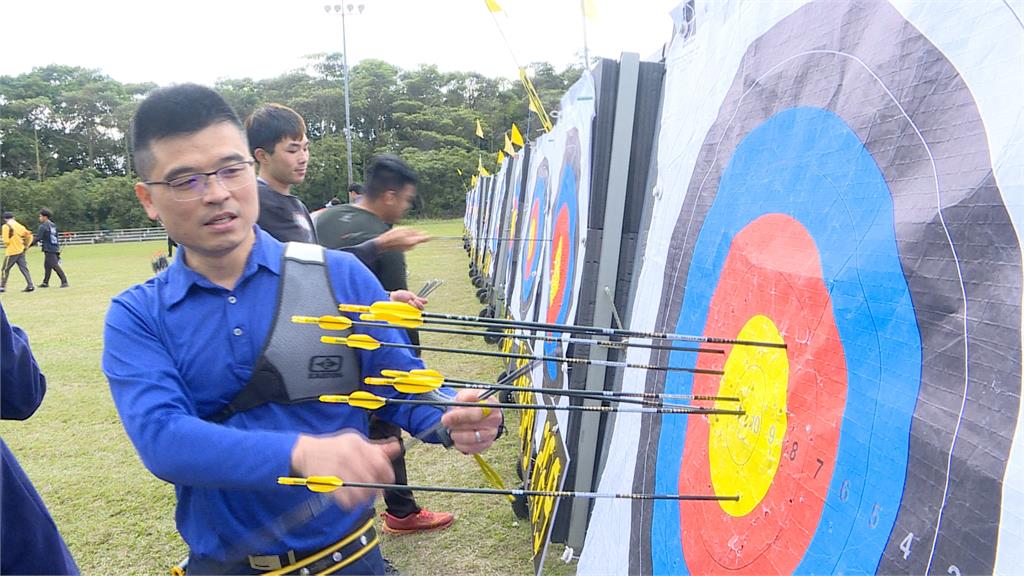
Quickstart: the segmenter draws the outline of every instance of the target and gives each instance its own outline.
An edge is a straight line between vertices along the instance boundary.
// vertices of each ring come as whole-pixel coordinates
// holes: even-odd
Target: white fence
[[[166,240],[167,236],[165,229],[161,227],[145,228],[110,230],[76,232],[64,232],[60,233],[62,245],[94,244],[112,242],[134,242],[154,240]]]

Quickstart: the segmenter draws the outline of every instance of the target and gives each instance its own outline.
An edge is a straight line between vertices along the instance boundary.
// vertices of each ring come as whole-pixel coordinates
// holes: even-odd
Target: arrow
[[[590,412],[621,413],[718,415],[746,415],[744,410],[723,409],[693,406],[653,407],[619,407],[582,405],[554,406],[542,404],[525,404],[489,403],[486,408],[493,409],[534,410],[556,410]],[[479,402],[472,402],[406,399],[381,397],[365,391],[359,390],[347,395],[319,395],[320,402],[347,404],[351,406],[371,410],[375,410],[389,404],[424,405],[443,407],[481,407]]]
[[[320,328],[328,330],[346,330],[353,326],[359,326],[379,328],[414,328],[424,332],[469,336],[496,336],[496,334],[483,330],[462,330],[421,326],[412,321],[396,320],[389,323],[381,320],[373,314],[362,314],[360,318],[367,321],[354,321],[345,316],[322,316],[318,317],[300,316],[292,316],[292,322],[298,323],[317,324]],[[612,349],[625,349],[631,347],[675,351],[720,354],[724,354],[724,350],[715,348],[688,347],[621,341],[611,341],[580,338],[565,338],[540,334],[517,334],[515,335],[503,335],[502,338],[506,338],[560,342],[568,344],[594,345]]]
[[[721,370],[681,367],[647,365],[595,359],[553,356],[535,356],[523,354],[476,350],[470,350],[379,341],[371,336],[364,334],[353,334],[346,337],[321,336],[320,340],[325,343],[345,345],[354,348],[368,350],[375,350],[383,346],[427,351],[451,353],[503,358],[534,360],[586,365],[597,365],[609,367],[642,369],[666,371],[676,371],[719,376],[725,374]]]
[[[386,377],[368,377],[363,380],[367,385],[390,386],[400,392],[408,394],[423,394],[437,389],[443,385],[451,388],[525,392],[559,396],[576,397],[603,401],[649,405],[680,406],[676,404],[663,404],[664,399],[684,399],[700,401],[741,402],[740,397],[705,395],[642,393],[626,393],[606,391],[574,390],[528,387],[512,385],[502,385],[485,382],[445,378],[434,370],[414,370],[407,372],[385,370],[381,372]]]
[[[552,332],[563,332],[615,337],[646,338],[717,344],[724,344],[779,348],[786,348],[785,342],[768,342],[656,332],[646,332],[600,327],[494,319],[482,317],[423,312],[412,306],[402,302],[379,301],[369,306],[361,305],[339,304],[338,309],[343,312],[370,314],[378,320],[409,327],[417,327],[425,322],[430,322],[468,326],[483,325],[502,328],[542,330]]]
[[[312,491],[320,493],[328,493],[343,487],[388,490],[401,489],[424,492],[439,492],[454,493],[536,497],[645,500],[708,501],[739,501],[740,495],[725,496],[711,495],[610,493],[575,491],[546,491],[540,490],[426,486],[411,486],[381,483],[348,482],[334,476],[313,476],[309,477],[278,477],[278,484],[290,486],[303,486]]]

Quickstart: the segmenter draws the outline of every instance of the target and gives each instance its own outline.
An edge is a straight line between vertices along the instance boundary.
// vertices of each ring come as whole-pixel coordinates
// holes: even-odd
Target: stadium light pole
[[[340,14],[342,19],[343,65],[344,104],[345,120],[344,132],[346,140],[347,178],[349,186],[353,183],[352,170],[353,172],[351,127],[350,114],[349,69],[347,62],[346,15],[354,15],[361,14],[365,9],[365,4],[333,4],[333,11]],[[332,9],[332,5],[324,5],[325,12],[329,14]]]

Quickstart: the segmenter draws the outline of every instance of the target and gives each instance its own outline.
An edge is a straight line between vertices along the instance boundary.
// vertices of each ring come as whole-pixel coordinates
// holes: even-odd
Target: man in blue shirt
[[[78,569],[43,501],[8,446],[0,438],[0,574],[78,574]],[[4,309],[0,306],[0,418],[7,420],[24,420],[33,414],[42,402],[46,389],[46,381],[32,353],[25,333],[17,327],[10,325]]]
[[[316,328],[300,334],[278,311],[305,309],[312,315],[326,314],[337,302],[370,303],[388,298],[374,276],[351,255],[298,244],[283,245],[255,226],[259,209],[256,182],[242,124],[222,98],[209,88],[188,84],[155,90],[140,105],[133,122],[133,145],[137,171],[146,181],[136,184],[135,193],[149,216],[160,221],[181,248],[179,256],[165,272],[116,296],[107,315],[103,364],[121,420],[145,465],[157,476],[176,485],[178,530],[190,547],[189,573],[260,573],[272,569],[382,574],[383,569],[370,518],[374,491],[341,487],[330,495],[339,506],[327,506],[304,490],[276,485],[278,476],[335,476],[350,481],[391,483],[397,444],[374,444],[366,440],[368,413],[360,409],[316,402],[316,385],[344,387],[387,368],[407,371],[423,364],[404,349],[321,351]],[[433,406],[389,405],[375,413],[418,435],[440,421],[449,429],[452,444],[463,453],[477,453],[487,448],[497,435],[502,415],[477,408],[442,410]],[[325,257],[322,274],[288,274],[294,262],[314,260]],[[377,329],[366,331],[378,340],[405,341],[401,330]],[[306,349],[313,349],[307,363],[288,363]],[[461,390],[457,399],[473,401],[480,394]],[[383,396],[403,396],[382,387],[373,391]],[[315,388],[311,396],[296,395],[302,386]],[[323,284],[330,290],[326,298],[317,297]],[[306,281],[310,291],[294,289]]]

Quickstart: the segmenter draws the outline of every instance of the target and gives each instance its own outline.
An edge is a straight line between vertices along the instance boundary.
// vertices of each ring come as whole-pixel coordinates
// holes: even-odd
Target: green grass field
[[[151,276],[150,257],[165,246],[160,242],[66,247],[63,258],[71,289],[49,288],[26,294],[20,274],[14,269],[2,301],[11,321],[25,329],[48,381],[48,393],[39,411],[27,421],[0,423],[0,433],[16,454],[49,507],[82,571],[87,574],[160,574],[188,554],[174,527],[174,489],[145,470],[121,427],[100,367],[103,319],[112,295]],[[532,574],[530,524],[516,521],[506,500],[500,497],[422,494],[417,497],[422,507],[455,512],[457,521],[450,529],[436,533],[383,538],[382,551],[404,574]],[[408,254],[411,287],[415,290],[430,278],[443,278],[447,283],[432,294],[429,310],[475,314],[481,309],[467,275],[467,259],[460,240],[437,239]],[[409,455],[410,483],[473,486],[487,486],[471,457],[429,446],[414,448]],[[498,360],[459,355],[428,353],[423,356],[428,365],[454,377],[491,381],[502,370]],[[510,432],[485,454],[510,484],[515,479],[514,464],[518,450],[515,414],[507,414]],[[423,344],[494,349],[477,339],[423,333]],[[463,227],[460,220],[413,223],[435,236],[459,236]],[[34,248],[27,259],[36,284],[42,281],[42,254]],[[551,559],[548,565],[561,573],[567,569]]]

